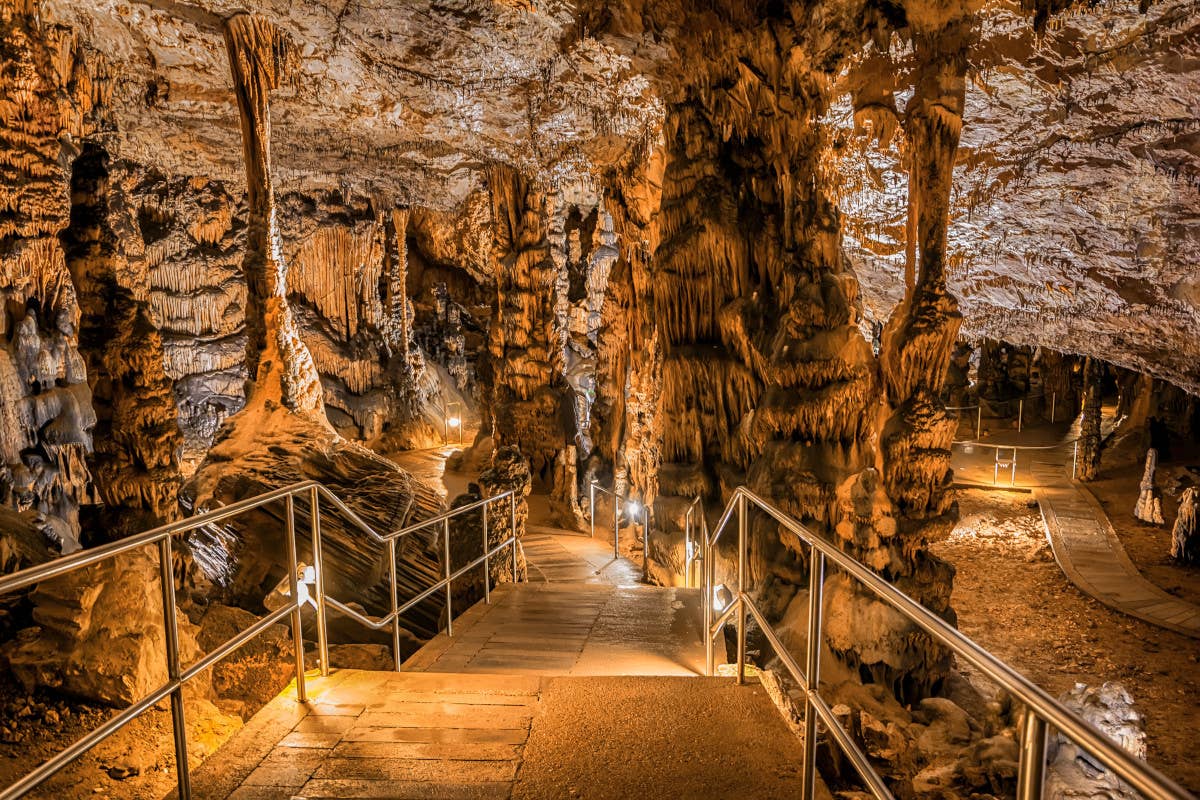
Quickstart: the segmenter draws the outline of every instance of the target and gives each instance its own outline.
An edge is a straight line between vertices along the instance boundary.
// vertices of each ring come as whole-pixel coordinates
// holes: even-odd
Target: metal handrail
[[[816,723],[819,718],[876,798],[890,800],[892,796],[881,776],[838,721],[819,691],[819,661],[824,611],[822,599],[826,561],[833,563],[920,629],[1009,692],[1027,708],[1021,731],[1017,800],[1038,800],[1043,790],[1048,725],[1058,731],[1148,799],[1188,800],[1193,796],[1170,779],[1124,750],[1077,714],[851,556],[803,526],[798,521],[744,487],[736,489],[714,533],[705,540],[706,552],[712,549],[735,514],[738,521],[737,593],[732,603],[715,622],[710,622],[716,611],[711,588],[714,580],[713,559],[704,553],[706,642],[709,676],[714,673],[712,642],[732,616],[737,615],[737,681],[745,681],[747,615],[752,614],[783,664],[805,694],[804,771],[801,798],[811,800],[814,795],[816,772]],[[746,578],[749,504],[766,513],[811,549],[806,669],[801,670],[751,596]]]
[[[692,569],[692,564],[702,564],[703,548],[695,546],[696,537],[692,537],[692,516],[698,511],[700,535],[706,539],[708,535],[707,521],[701,495],[694,498],[684,513],[685,543],[684,578],[685,588],[693,588]]]
[[[598,490],[613,497],[613,559],[619,558],[619,522],[620,504],[640,503],[635,498],[617,494],[615,491],[605,488],[594,480],[589,482],[589,501],[590,535],[595,538],[595,523],[596,501],[595,494]],[[643,551],[643,581],[648,581],[649,569],[650,508],[648,504],[641,503],[643,514],[643,527],[644,533],[642,537]]]
[[[306,493],[309,500],[319,648],[321,674],[329,674],[326,604],[376,630],[392,625],[395,666],[400,669],[400,615],[445,586],[448,634],[453,635],[450,582],[483,563],[485,602],[490,602],[489,559],[511,545],[514,582],[518,571],[515,490],[511,490],[446,512],[398,530],[380,534],[320,482],[308,480],[274,490],[105,545],[92,548],[0,577],[0,595],[29,587],[146,546],[157,545],[168,673],[166,682],[0,792],[0,800],[16,800],[41,785],[79,757],[166,698],[170,697],[179,800],[192,798],[183,699],[183,685],[290,615],[296,663],[297,702],[307,702],[301,611],[308,599],[300,589],[295,527],[295,496]],[[277,500],[285,501],[284,521],[289,563],[289,602],[257,621],[184,669],[180,662],[172,548],[173,537],[234,517]],[[389,549],[391,612],[381,620],[371,620],[325,593],[319,498],[323,497],[355,526]],[[403,605],[398,604],[396,542],[403,537],[440,522],[443,526],[445,577]],[[483,555],[456,571],[450,572],[449,519],[480,508],[483,516]],[[511,530],[504,541],[489,549],[487,505],[508,498]]]
[[[1077,475],[1079,444],[1082,437],[1078,437],[1049,445],[1021,445],[998,443],[990,443],[971,440],[959,440],[951,442],[951,446],[956,445],[989,448],[997,449],[997,457],[1000,450],[1013,450],[1012,469],[1012,478],[1011,483],[1015,485],[1016,459],[1016,452],[1020,450],[1053,450],[1073,444],[1072,472],[1071,476],[1073,481]]]

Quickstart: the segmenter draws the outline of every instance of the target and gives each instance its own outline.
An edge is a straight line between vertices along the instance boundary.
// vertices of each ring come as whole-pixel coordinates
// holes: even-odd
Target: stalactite
[[[0,0],[0,127],[0,406],[0,503],[37,516],[37,526],[65,552],[79,548],[79,507],[94,502],[94,487],[83,457],[91,450],[91,430],[96,422],[83,359],[78,352],[79,306],[58,236],[69,224],[69,167],[77,148],[75,142],[90,132],[99,111],[95,101],[109,89],[97,86],[102,60],[98,54],[86,60],[72,32],[60,28],[48,33],[39,26],[33,4]]]

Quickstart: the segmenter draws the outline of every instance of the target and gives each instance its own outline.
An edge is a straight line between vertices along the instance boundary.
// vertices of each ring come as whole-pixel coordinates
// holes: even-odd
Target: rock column
[[[247,404],[278,403],[293,411],[323,417],[324,412],[321,382],[307,347],[303,343],[287,300],[287,265],[283,258],[271,168],[269,94],[296,65],[299,57],[287,36],[264,18],[239,13],[226,20],[224,31],[240,116],[247,181],[248,225],[243,270],[248,287],[246,316],[247,368],[253,385],[247,390]]]
[[[1102,443],[1101,416],[1102,366],[1094,359],[1089,357],[1085,362],[1083,370],[1083,405],[1080,426],[1079,459],[1077,474],[1079,479],[1085,481],[1094,480],[1099,474]]]

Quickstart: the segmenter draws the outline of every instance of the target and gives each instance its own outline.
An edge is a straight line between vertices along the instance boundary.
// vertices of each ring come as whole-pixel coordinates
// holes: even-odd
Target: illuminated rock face
[[[1183,0],[1162,0],[1144,12],[1119,4],[1058,19],[1056,3],[775,3],[711,2],[453,3],[265,0],[249,16],[225,0],[154,4],[107,0],[0,0],[2,100],[0,218],[0,455],[0,502],[49,514],[45,527],[68,544],[79,536],[78,509],[102,501],[146,522],[170,519],[183,474],[187,502],[205,506],[306,477],[337,484],[381,527],[435,513],[441,501],[349,440],[402,448],[437,442],[451,399],[499,446],[516,445],[562,524],[579,524],[581,486],[594,477],[667,507],[703,495],[712,509],[746,483],[946,617],[952,570],[925,549],[953,524],[948,448],[955,429],[941,398],[966,386],[958,334],[1008,341],[1013,360],[999,377],[992,344],[981,344],[983,389],[1028,384],[1033,345],[1051,345],[1069,356],[1042,355],[1042,377],[1072,410],[1086,397],[1081,471],[1094,475],[1100,454],[1098,372],[1072,384],[1073,354],[1138,368],[1192,390],[1200,386],[1195,338],[1197,257],[1195,16]],[[836,579],[827,592],[844,611],[828,632],[847,670],[912,700],[934,689],[948,665],[944,652]],[[279,543],[244,530],[236,541],[193,542],[217,583],[242,600],[278,581]],[[753,567],[783,609],[806,580],[807,552],[767,526]],[[348,590],[371,575],[379,555],[342,532]],[[412,553],[413,583],[437,561]],[[1122,69],[1134,89],[1119,88],[1104,66]]]

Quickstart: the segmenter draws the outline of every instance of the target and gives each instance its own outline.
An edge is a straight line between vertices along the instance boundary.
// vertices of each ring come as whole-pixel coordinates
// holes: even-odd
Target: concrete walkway
[[[400,672],[334,671],[328,678],[310,677],[308,704],[297,704],[293,686],[276,698],[194,773],[195,797],[225,800],[319,800],[337,798],[548,798],[709,797],[791,798],[800,794],[801,745],[760,684],[736,685],[728,678],[703,678],[700,591],[640,585],[640,566],[612,555],[611,543],[534,524],[522,539],[531,582],[496,586],[489,604],[479,603],[455,619],[453,637],[441,633],[411,657]],[[408,457],[430,482],[450,484],[459,477],[439,472],[440,452],[424,451]]]
[[[955,444],[952,463],[958,485],[985,488],[1013,488],[1032,492],[1039,503],[1054,556],[1065,574],[1078,588],[1111,608],[1163,628],[1200,638],[1200,607],[1169,594],[1145,579],[1127,555],[1100,504],[1084,485],[1070,477],[1074,448],[1070,441],[1079,434],[1075,426],[1063,433],[1061,426],[1055,429],[1041,428],[998,435],[990,444],[1008,443],[1039,446],[1058,445],[1052,449],[1017,450],[1016,479],[1010,482],[1011,470],[1002,468],[996,485],[992,483],[995,472],[994,448]]]
[[[328,800],[348,798],[451,800],[482,800],[516,798],[579,798],[614,800],[632,797],[712,797],[793,798],[800,794],[801,747],[760,685],[735,686],[729,678],[551,677],[339,670],[327,678],[310,680],[310,703],[297,704],[290,689],[271,702],[193,775],[194,796],[203,800]]]

